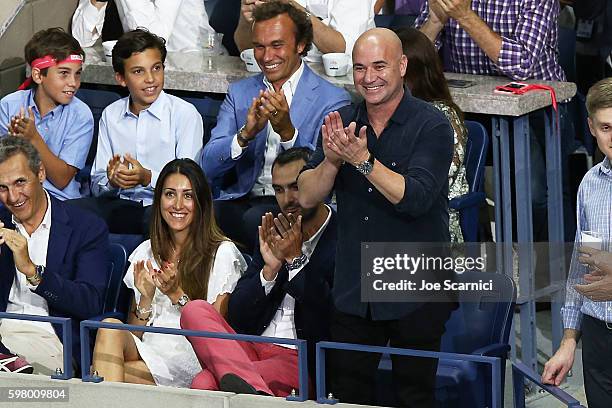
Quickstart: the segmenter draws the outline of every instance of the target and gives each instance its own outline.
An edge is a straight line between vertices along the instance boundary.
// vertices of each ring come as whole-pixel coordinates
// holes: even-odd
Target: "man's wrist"
[[[26,266],[22,268],[18,268],[20,272],[21,272],[25,275],[26,279],[30,279],[34,277],[36,274],[36,265],[31,261],[29,261],[26,265]]]
[[[294,137],[295,133],[295,129],[293,125],[291,125],[285,129],[281,130],[282,131],[278,133],[281,137],[281,141],[284,142],[290,141]]]
[[[144,187],[148,186],[151,182],[152,177],[152,173],[150,170],[143,168],[142,183],[141,183]]]
[[[462,15],[457,17],[456,20],[457,22],[461,27],[468,26],[473,22],[474,18],[480,19],[480,18],[474,11],[470,9]]]
[[[273,282],[276,278],[280,269],[281,265],[280,261],[278,265],[279,266],[271,266],[267,264],[265,264],[262,270],[262,274],[264,279],[268,282]]]

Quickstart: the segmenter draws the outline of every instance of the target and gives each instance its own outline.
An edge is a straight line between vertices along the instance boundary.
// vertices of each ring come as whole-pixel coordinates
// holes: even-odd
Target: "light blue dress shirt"
[[[162,169],[167,163],[176,158],[190,158],[195,160],[199,154],[203,143],[203,124],[201,116],[193,105],[179,98],[162,91],[159,97],[149,108],[142,110],[138,116],[132,113],[129,108],[129,97],[122,98],[108,106],[103,112],[100,120],[97,150],[91,174],[92,193],[97,196],[109,192],[114,192],[122,198],[141,202],[146,206],[152,204],[155,184]],[[116,189],[109,184],[106,171],[108,163],[115,153],[123,156],[128,153],[137,160],[141,165],[152,172],[151,183],[147,186],[140,185],[131,189]]]
[[[20,108],[24,108],[27,113],[28,107],[32,107],[34,113],[37,130],[53,154],[71,166],[80,169],[84,166],[93,137],[93,117],[91,111],[87,105],[75,96],[68,105],[59,105],[42,118],[34,100],[34,88],[29,90],[17,91],[4,97],[0,102],[0,136],[8,133],[8,126],[12,117],[19,114]],[[73,178],[64,189],[59,189],[47,179],[43,185],[47,191],[55,197],[61,200],[80,198],[79,185]]]
[[[602,249],[609,251],[612,234],[612,170],[610,160],[606,158],[587,172],[580,184],[577,201],[577,228],[575,242],[566,289],[566,298],[562,313],[564,328],[580,330],[583,316],[585,314],[606,322],[612,322],[612,302],[595,302],[578,293],[574,287],[577,284],[584,284],[583,276],[588,272],[588,267],[578,261],[577,247],[580,243],[582,231],[595,231],[603,236],[603,242]]]

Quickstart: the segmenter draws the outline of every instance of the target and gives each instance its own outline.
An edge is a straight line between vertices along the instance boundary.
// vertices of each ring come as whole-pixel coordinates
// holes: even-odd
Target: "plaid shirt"
[[[575,247],[573,252],[567,284],[565,304],[561,311],[563,319],[564,328],[580,330],[583,313],[603,321],[612,322],[612,302],[594,302],[578,293],[573,286],[584,282],[582,278],[588,271],[587,267],[578,261],[576,247],[580,243],[581,231],[595,231],[603,234],[603,250],[610,250],[610,241],[612,237],[612,170],[609,158],[605,158],[602,162],[592,168],[584,177],[579,187],[577,203],[577,218],[578,222],[575,241]]]
[[[449,19],[436,43],[437,48],[444,44],[450,47],[450,60],[452,72],[482,75],[504,75],[516,80],[534,79],[560,81],[565,80],[565,75],[558,62],[558,29],[557,20],[559,12],[559,0],[472,0],[471,7],[492,30],[501,36],[502,42],[498,63],[494,64],[455,19]],[[429,17],[428,2],[426,0],[415,23],[417,28],[423,25]]]

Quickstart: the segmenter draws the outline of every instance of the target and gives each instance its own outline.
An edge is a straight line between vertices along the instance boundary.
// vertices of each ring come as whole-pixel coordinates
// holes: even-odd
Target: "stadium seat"
[[[394,30],[396,30],[405,27],[413,27],[417,16],[415,15],[386,14],[385,14],[380,14],[374,16],[376,27],[388,28]]]
[[[92,112],[94,120],[94,124],[93,137],[84,168],[79,171],[75,178],[81,185],[81,196],[90,196],[90,189],[89,185],[91,169],[96,154],[99,128],[99,123],[103,110],[112,103],[121,98],[118,93],[104,90],[86,89],[80,88],[75,95],[88,106]]]
[[[462,293],[459,294],[459,308],[452,313],[441,341],[441,351],[445,352],[497,357],[501,360],[502,366],[501,384],[497,385],[503,398],[505,364],[510,348],[508,341],[513,318],[516,295],[515,285],[511,278],[503,274],[472,271],[457,275],[457,280],[471,282],[492,279],[494,291],[482,291],[479,299],[466,299]],[[436,377],[436,399],[441,407],[482,408],[491,406],[491,371],[488,365],[460,360],[440,359]],[[395,405],[392,389],[391,372],[391,360],[388,355],[383,355],[379,367],[377,386],[378,404],[388,406]]]
[[[484,168],[486,160],[488,141],[487,131],[482,124],[472,121],[464,121],[468,132],[468,137],[464,161],[466,168],[466,175],[469,188],[469,192],[459,197],[456,197],[449,201],[449,207],[460,212],[460,224],[465,242],[478,242],[479,211],[481,205],[485,203],[484,182]]]
[[[199,97],[181,97],[186,101],[194,105],[202,117],[204,127],[203,144],[204,146],[210,138],[212,129],[216,126],[217,121],[217,117],[222,100],[219,100],[207,97],[197,98]]]
[[[118,311],[118,303],[120,291],[122,284],[127,262],[127,254],[125,249],[121,244],[115,243],[110,244],[112,267],[107,286],[104,307],[104,313],[113,313]]]

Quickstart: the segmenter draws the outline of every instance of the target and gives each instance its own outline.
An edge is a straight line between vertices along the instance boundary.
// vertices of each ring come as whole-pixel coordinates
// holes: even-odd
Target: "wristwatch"
[[[190,299],[187,294],[183,294],[177,301],[177,303],[172,305],[176,308],[176,309],[180,311],[190,300]]]
[[[303,254],[298,257],[294,258],[289,264],[289,261],[286,265],[287,270],[290,271],[298,269],[305,265],[307,258],[305,254]]]
[[[30,277],[26,277],[26,279],[30,285],[34,286],[38,286],[41,282],[45,271],[45,266],[41,265],[35,265],[35,273],[34,275]]]
[[[245,132],[246,128],[246,124],[245,124],[238,130],[237,135],[237,139],[240,144],[244,144],[246,146],[245,147],[250,143],[252,139],[249,139],[243,136],[243,132]]]
[[[365,176],[369,175],[372,172],[375,158],[373,154],[371,152],[369,158],[365,161],[356,165],[355,166],[356,170]]]

